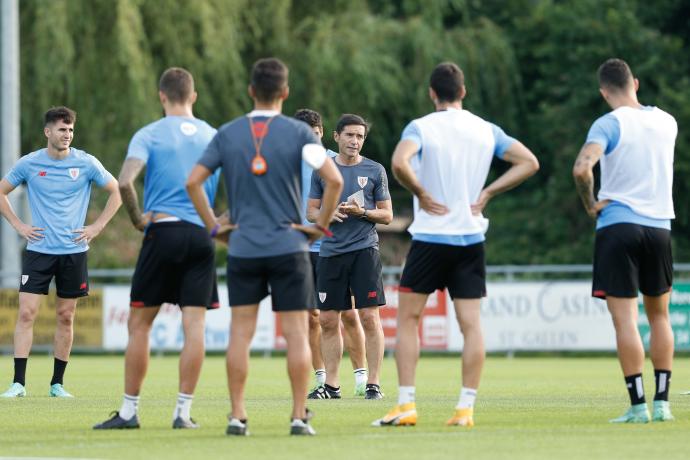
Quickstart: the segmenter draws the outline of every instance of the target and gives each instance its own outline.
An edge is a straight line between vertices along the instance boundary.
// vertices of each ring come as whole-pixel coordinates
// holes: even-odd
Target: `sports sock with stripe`
[[[128,420],[138,413],[138,405],[140,397],[124,394],[123,398],[123,402],[121,407],[119,411],[119,417],[125,420]]]
[[[398,404],[401,405],[415,402],[415,386],[399,386]]]
[[[178,393],[177,402],[176,407],[173,414],[173,420],[175,420],[178,416],[184,420],[190,420],[191,414],[190,416],[192,401],[193,403],[193,395],[191,394]]]
[[[315,380],[317,384],[317,386],[321,386],[325,384],[326,378],[326,370],[324,369],[316,369],[315,372]]]
[[[473,408],[476,399],[477,391],[476,389],[466,388],[467,387],[462,387],[459,398],[458,404],[456,405],[456,409],[466,409]]]
[[[654,400],[668,401],[668,397],[671,378],[671,370],[663,370],[655,369],[655,374],[656,390]]]
[[[641,404],[646,402],[644,392],[643,382],[641,373],[632,375],[625,376],[625,380],[631,402],[631,405],[636,405]]]
[[[354,370],[355,385],[365,385],[367,382],[368,377],[368,373],[366,368],[360,368]]]

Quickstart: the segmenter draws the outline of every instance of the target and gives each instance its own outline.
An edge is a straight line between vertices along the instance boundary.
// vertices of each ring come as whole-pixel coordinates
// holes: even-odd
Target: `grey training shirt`
[[[234,119],[220,128],[198,163],[213,172],[220,167],[224,175],[231,219],[238,227],[230,236],[228,252],[230,256],[247,258],[268,257],[308,251],[307,237],[301,232],[291,228],[292,223],[301,224],[303,220],[302,199],[302,149],[305,144],[321,144],[306,123],[278,114],[271,121],[260,152],[267,164],[267,173],[259,176],[252,173],[251,166],[255,153],[248,116],[244,116]],[[262,131],[261,123],[265,125],[270,116],[252,116],[256,134],[260,135]]]
[[[390,200],[387,177],[385,169],[381,164],[362,156],[362,161],[358,164],[350,166],[336,164],[343,177],[344,183],[343,191],[340,198],[340,202],[347,202],[349,197],[354,196],[358,199],[363,198],[363,207],[368,210],[376,209],[376,202]],[[319,256],[328,257],[373,247],[378,249],[378,236],[375,228],[375,224],[367,219],[353,216],[348,216],[342,223],[334,222],[330,225],[330,230],[334,233],[332,238],[323,238]],[[324,186],[324,182],[315,171],[312,176],[309,199],[322,199]]]

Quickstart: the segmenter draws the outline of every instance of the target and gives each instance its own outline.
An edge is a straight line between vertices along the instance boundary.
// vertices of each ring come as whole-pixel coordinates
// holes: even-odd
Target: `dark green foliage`
[[[690,245],[684,237],[690,230],[689,184],[685,178],[690,171],[690,84],[687,48],[690,41],[689,5],[681,0],[664,0],[650,4],[637,0],[514,0],[509,2],[494,0],[362,0],[336,1],[314,0],[23,0],[21,7],[22,113],[22,146],[24,153],[43,146],[41,115],[48,106],[66,104],[79,112],[75,145],[97,155],[109,170],[117,174],[131,137],[137,129],[160,116],[156,84],[161,71],[170,66],[184,66],[194,73],[199,94],[196,115],[218,126],[252,108],[246,93],[248,70],[255,58],[276,55],[290,66],[291,95],[283,111],[288,114],[307,106],[324,114],[327,145],[333,146],[331,132],[341,112],[359,113],[374,124],[363,153],[389,166],[391,153],[405,124],[433,109],[427,95],[428,75],[435,64],[444,60],[457,61],[465,71],[468,92],[464,107],[499,125],[537,153],[543,169],[523,186],[491,202],[486,212],[492,221],[488,247],[488,263],[585,263],[590,260],[593,225],[581,208],[571,177],[572,164],[592,122],[608,110],[598,94],[595,70],[604,59],[615,56],[627,59],[640,82],[639,101],[669,110],[679,121],[675,190],[677,219],[674,225],[676,260],[689,260]],[[132,266],[138,240],[122,213],[118,216],[116,237],[93,247],[93,264],[99,266]],[[410,195],[398,188],[393,190],[397,214],[410,213]],[[492,177],[506,168],[498,163]]]

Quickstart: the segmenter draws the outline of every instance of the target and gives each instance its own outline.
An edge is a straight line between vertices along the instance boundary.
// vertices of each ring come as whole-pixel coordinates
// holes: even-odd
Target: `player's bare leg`
[[[670,292],[659,296],[644,296],[644,306],[650,326],[650,355],[654,368],[656,385],[652,417],[652,421],[670,421],[674,419],[669,407],[668,396],[673,363],[674,345],[674,337],[669,318],[669,308]]]
[[[309,377],[309,370],[311,358],[311,354],[308,341],[308,320],[306,311],[288,311],[278,313],[282,331],[287,343],[287,363],[288,373],[291,383],[293,398],[293,406],[292,419],[306,419],[306,399]]]
[[[321,340],[320,311],[317,309],[309,310],[309,342],[312,358],[312,366],[314,370],[325,369],[325,366],[321,351]]]
[[[56,297],[56,330],[54,340],[54,354],[56,358],[64,361],[68,361],[73,343],[73,325],[77,302],[77,298],[69,299]]]
[[[226,364],[228,384],[232,407],[231,416],[239,420],[246,420],[247,416],[244,401],[244,391],[248,373],[250,345],[256,329],[258,310],[258,303],[252,305],[236,306],[231,309],[230,339],[226,356]]]
[[[340,327],[340,312],[331,310],[321,310],[320,317],[320,321],[322,332],[322,338],[321,349],[325,364],[326,370],[326,384],[334,388],[339,388],[339,367],[343,351],[343,342]]]
[[[19,292],[19,309],[14,334],[14,356],[17,358],[28,358],[32,344],[33,338],[33,327],[36,316],[37,317],[42,296],[38,294]]]
[[[184,342],[179,363],[179,391],[176,405],[173,415],[173,428],[199,428],[198,424],[191,419],[191,407],[193,400],[193,394],[199,378],[205,354],[205,320],[206,308],[201,306],[187,306],[182,308],[182,322],[184,334]]]
[[[341,317],[344,328],[343,329],[344,348],[347,349],[354,373],[355,381],[355,388],[354,392],[355,396],[365,396],[368,373],[366,368],[365,347],[365,337],[357,311],[352,309],[341,312]]]

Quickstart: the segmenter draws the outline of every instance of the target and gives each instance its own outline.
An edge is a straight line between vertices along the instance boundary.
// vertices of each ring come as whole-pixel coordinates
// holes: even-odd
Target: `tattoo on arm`
[[[575,179],[577,191],[586,209],[589,210],[594,208],[595,202],[593,192],[593,177],[590,175],[586,177],[578,177]]]
[[[137,193],[133,183],[145,166],[145,161],[138,159],[130,158],[125,160],[118,180],[123,204],[125,207],[132,223],[136,225],[140,222],[142,213],[139,206]]]

